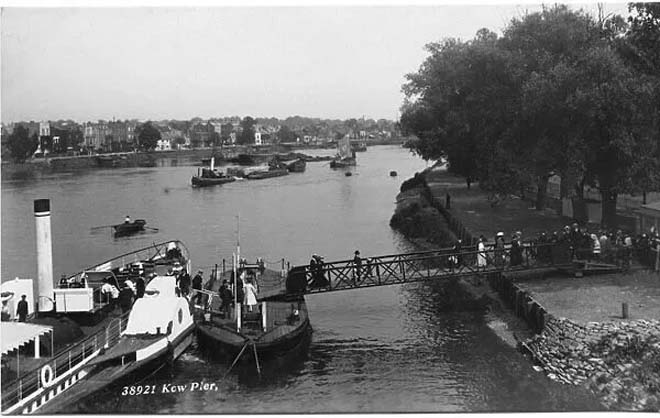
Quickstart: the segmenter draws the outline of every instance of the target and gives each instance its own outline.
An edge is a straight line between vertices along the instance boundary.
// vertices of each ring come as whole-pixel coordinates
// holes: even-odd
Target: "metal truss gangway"
[[[534,243],[524,243],[516,248],[508,244],[503,248],[496,248],[492,243],[480,251],[473,248],[457,250],[453,248],[446,248],[428,251],[385,255],[336,261],[313,265],[291,266],[281,287],[260,292],[260,300],[287,295],[311,294],[351,289],[391,285],[415,282],[449,280],[469,276],[484,275],[500,272],[543,270],[552,269],[561,270],[577,275],[592,272],[613,272],[621,270],[618,266],[577,257],[576,253],[565,243],[538,244]]]

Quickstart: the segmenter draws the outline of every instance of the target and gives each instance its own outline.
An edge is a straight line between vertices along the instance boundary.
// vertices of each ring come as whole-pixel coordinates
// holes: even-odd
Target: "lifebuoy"
[[[43,387],[49,387],[51,384],[53,380],[53,371],[50,365],[46,365],[42,368],[41,373],[41,382]]]

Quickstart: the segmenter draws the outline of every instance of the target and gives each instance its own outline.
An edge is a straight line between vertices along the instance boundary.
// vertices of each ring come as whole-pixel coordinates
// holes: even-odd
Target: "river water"
[[[213,188],[192,189],[189,182],[197,161],[169,159],[152,168],[126,168],[41,175],[31,179],[2,179],[2,280],[36,276],[33,199],[51,198],[54,275],[73,273],[87,265],[170,238],[183,240],[191,253],[194,268],[202,267],[207,275],[213,265],[232,258],[240,228],[241,254],[250,260],[260,256],[277,269],[283,257],[293,265],[306,263],[314,251],[329,260],[349,259],[357,248],[364,257],[413,250],[403,237],[388,226],[401,182],[426,167],[426,163],[397,146],[378,146],[358,155],[358,166],[351,169],[352,176],[330,169],[327,162],[308,163],[306,172],[257,181],[240,181]],[[257,379],[256,374],[242,371],[224,377],[228,364],[208,359],[193,345],[171,369],[164,369],[140,382],[145,385],[187,384],[184,392],[122,397],[121,388],[108,390],[68,412],[145,414],[234,413],[576,411],[601,409],[595,399],[585,391],[550,381],[514,349],[494,334],[482,312],[446,312],[439,304],[440,287],[427,282],[307,296],[307,302],[314,331],[307,354]],[[133,219],[144,218],[155,231],[115,240],[107,228],[92,231],[92,227],[121,222],[128,213]],[[192,382],[214,382],[218,390],[190,391]],[[311,155],[330,155],[332,150],[308,150]],[[388,175],[396,169],[398,177]]]

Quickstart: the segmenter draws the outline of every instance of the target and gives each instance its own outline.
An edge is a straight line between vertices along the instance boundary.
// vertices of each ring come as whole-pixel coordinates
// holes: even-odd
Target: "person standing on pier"
[[[21,322],[26,322],[26,320],[28,313],[28,303],[26,299],[26,295],[22,295],[21,299],[18,303],[17,305],[17,309],[18,321]]]
[[[496,236],[495,243],[494,251],[495,265],[499,267],[503,265],[505,257],[504,250],[504,232],[498,232]]]
[[[485,247],[485,238],[482,234],[479,238],[478,246],[477,265],[478,268],[481,269],[486,267],[487,263]]]
[[[362,260],[360,256],[360,253],[357,249],[354,253],[353,263],[354,269],[354,284],[356,284],[356,282],[360,280],[361,272],[361,268]]]

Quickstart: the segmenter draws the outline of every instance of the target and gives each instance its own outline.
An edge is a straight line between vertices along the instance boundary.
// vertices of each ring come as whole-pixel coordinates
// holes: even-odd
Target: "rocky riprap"
[[[637,320],[626,322],[587,323],[583,325],[567,319],[550,317],[547,321],[544,331],[522,344],[539,365],[534,367],[539,371],[543,370],[550,379],[566,384],[585,385],[598,395],[604,405],[613,410],[638,411],[660,411],[660,320]]]

